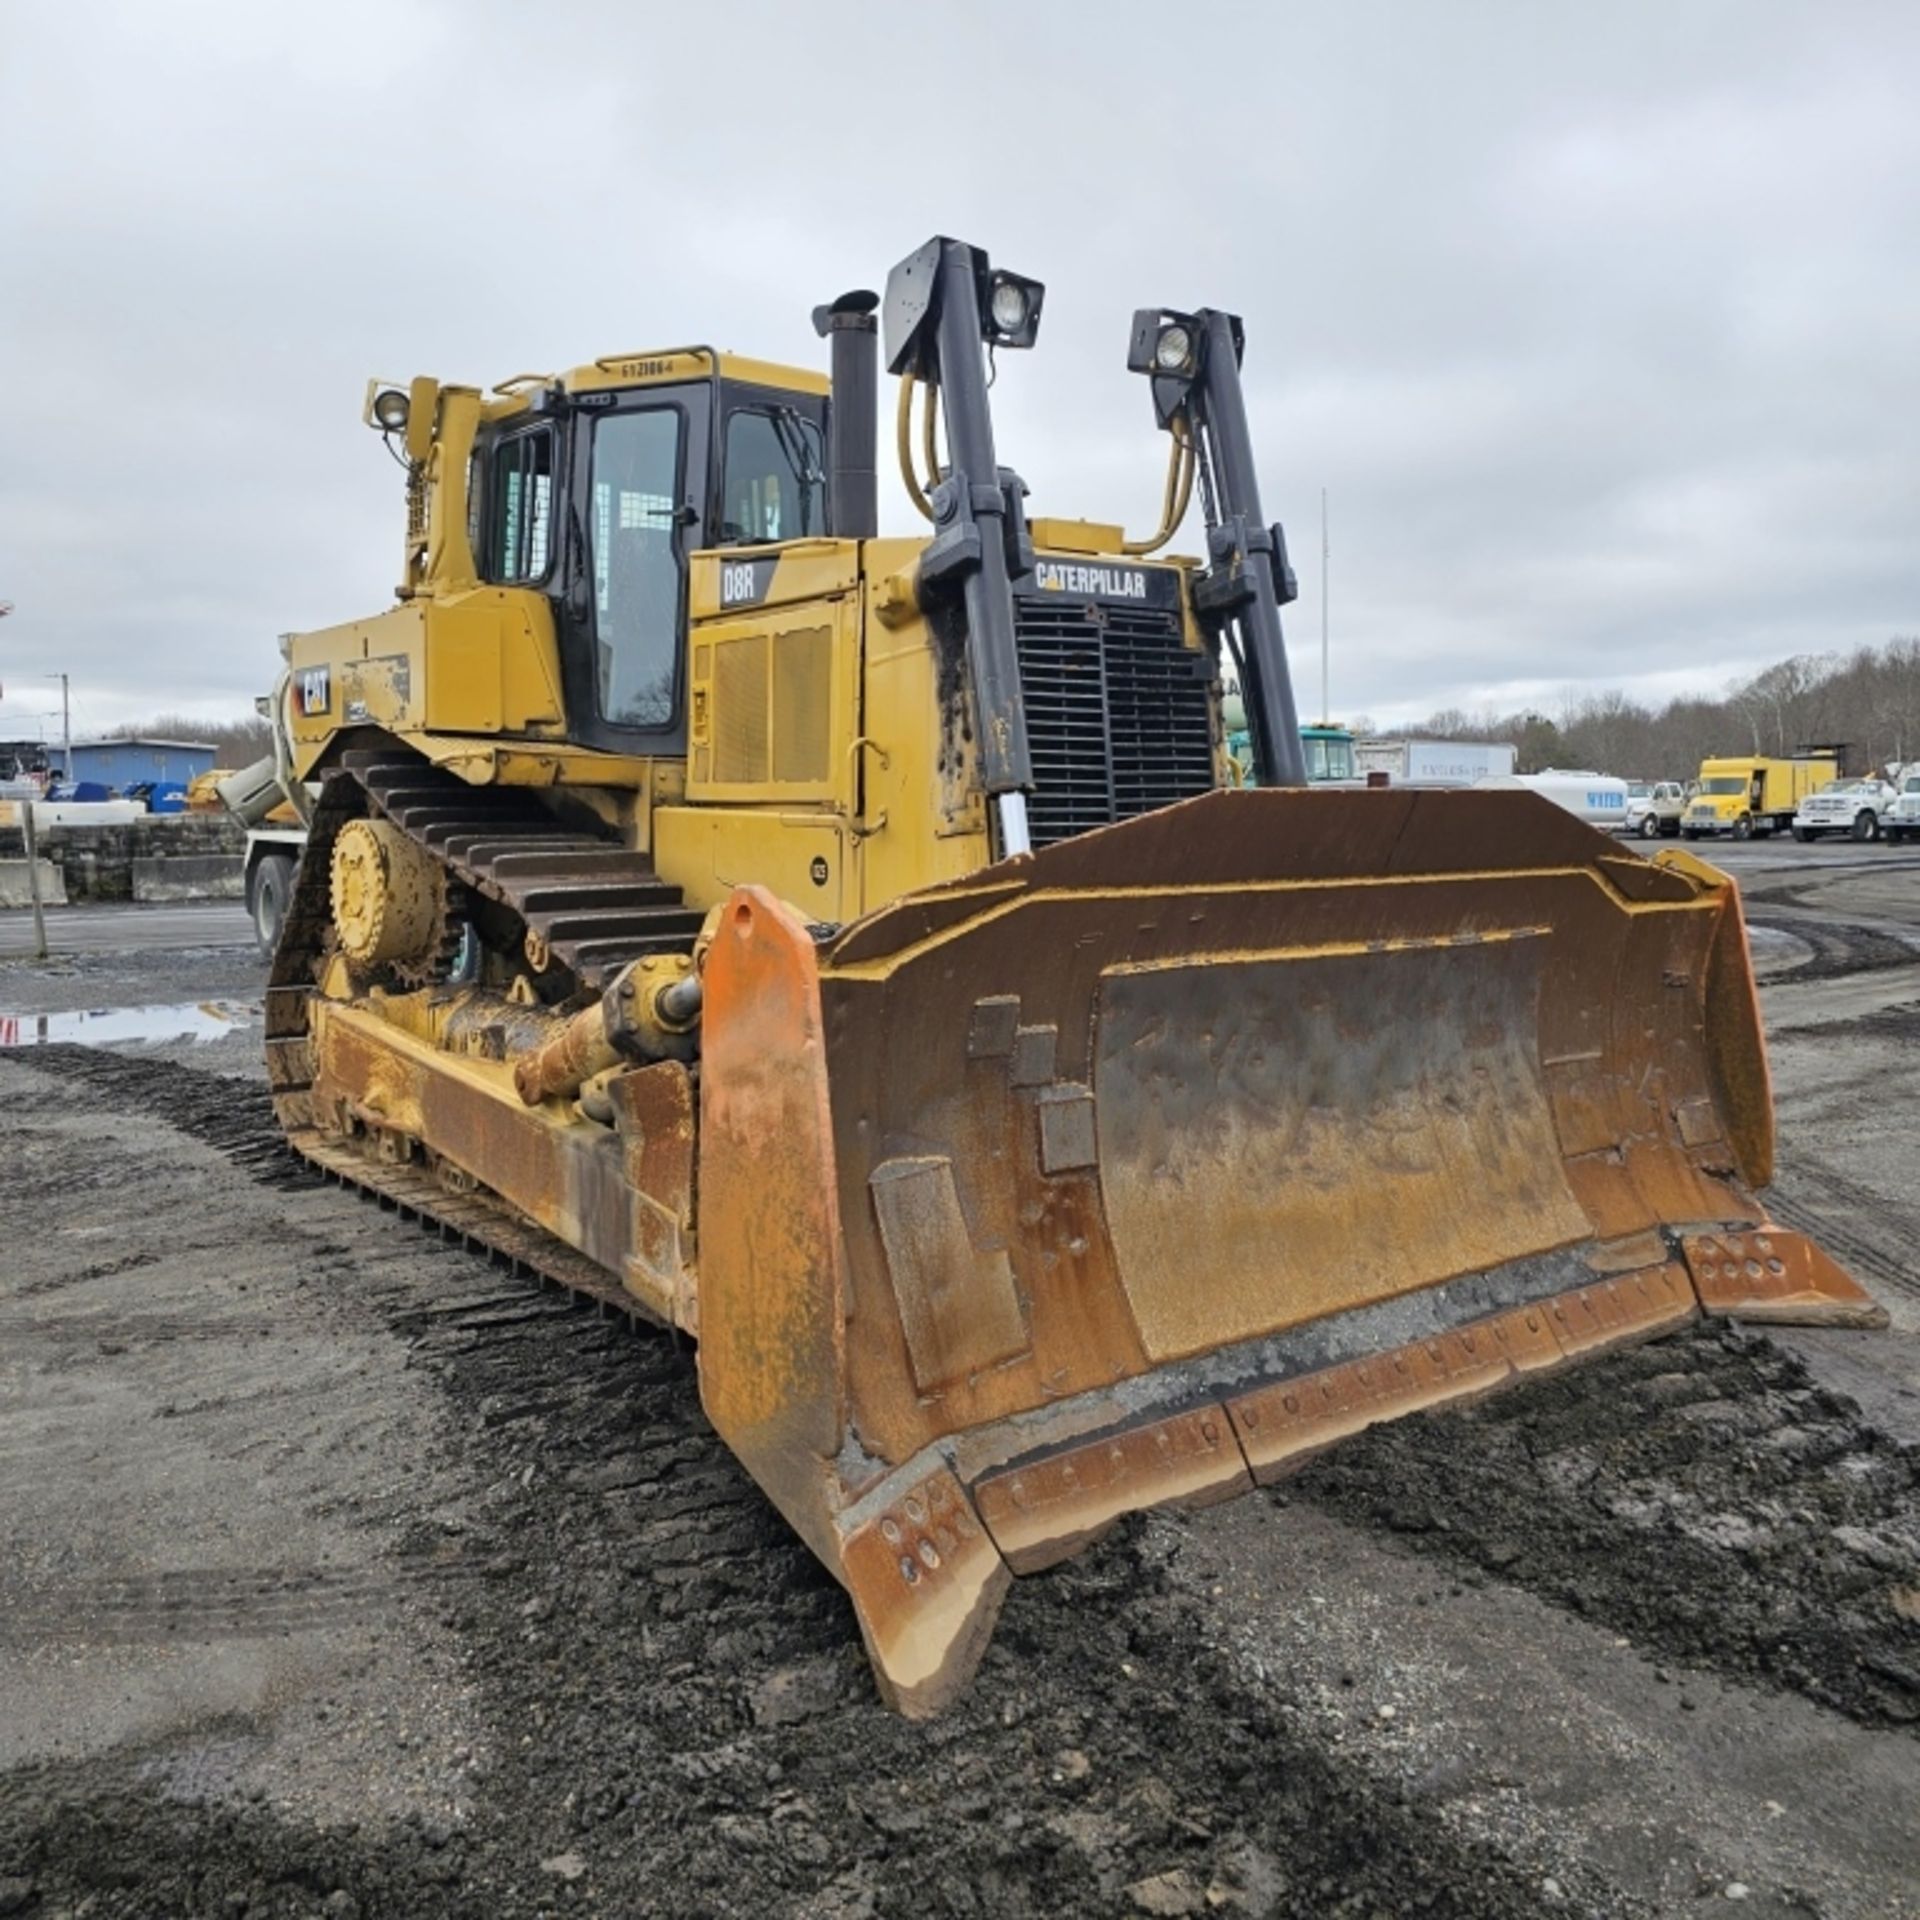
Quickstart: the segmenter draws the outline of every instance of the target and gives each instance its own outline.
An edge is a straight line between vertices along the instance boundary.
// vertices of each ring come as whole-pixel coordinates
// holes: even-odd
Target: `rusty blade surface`
[[[702,1142],[702,1387],[715,1422],[848,1587],[884,1687],[907,1712],[931,1712],[966,1680],[1009,1572],[1049,1565],[1140,1506],[1225,1499],[1372,1422],[1458,1401],[1719,1310],[1727,1237],[1772,1232],[1754,1196],[1773,1154],[1764,1051],[1736,893],[1725,877],[1691,858],[1649,863],[1532,795],[1397,792],[1214,794],[893,904],[816,949],[767,896],[743,889],[710,963]],[[1833,1313],[1841,1285],[1809,1257],[1784,1261],[1775,1304]],[[982,1528],[920,1550],[908,1530],[935,1488]]]
[[[1644,862],[1533,795],[1401,793],[1220,793],[1059,846],[874,916],[821,955],[820,980],[848,1301],[847,1363],[853,1423],[866,1449],[893,1463],[946,1436],[1139,1378],[1181,1360],[1533,1256],[1659,1229],[1758,1219],[1740,1164],[1765,1152],[1748,1116],[1735,1139],[1724,1093],[1752,1063],[1716,1061],[1715,1045],[1749,1046],[1708,1023],[1709,976],[1730,966],[1721,940],[1731,888]]]

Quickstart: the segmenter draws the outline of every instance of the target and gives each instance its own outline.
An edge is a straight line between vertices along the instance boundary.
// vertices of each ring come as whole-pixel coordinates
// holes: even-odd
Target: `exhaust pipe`
[[[835,537],[865,539],[877,536],[877,403],[878,367],[876,311],[880,297],[869,290],[853,290],[812,311],[816,333],[829,341],[831,390],[828,429],[828,517],[830,530]]]

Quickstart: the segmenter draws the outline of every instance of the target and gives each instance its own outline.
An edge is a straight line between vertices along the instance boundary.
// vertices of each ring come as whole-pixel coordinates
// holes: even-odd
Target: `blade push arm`
[[[1025,802],[1033,774],[1017,649],[1011,579],[1032,569],[1033,555],[1021,502],[1026,491],[1017,474],[997,464],[984,362],[986,346],[1029,347],[1036,333],[1042,290],[1037,282],[990,269],[984,250],[938,236],[892,269],[884,307],[889,372],[920,380],[940,394],[951,464],[929,495],[936,530],[920,561],[918,576],[922,590],[958,589],[964,607],[966,663],[974,704],[982,778],[994,803],[1002,856],[1030,851]]]
[[[1207,308],[1190,315],[1162,309],[1141,309],[1134,316],[1128,367],[1151,375],[1157,416],[1170,431],[1184,431],[1194,444],[1208,529],[1209,569],[1195,587],[1195,607],[1220,627],[1240,675],[1259,782],[1264,786],[1304,786],[1305,764],[1279,609],[1297,596],[1281,528],[1264,520],[1240,373],[1244,333],[1239,317]]]

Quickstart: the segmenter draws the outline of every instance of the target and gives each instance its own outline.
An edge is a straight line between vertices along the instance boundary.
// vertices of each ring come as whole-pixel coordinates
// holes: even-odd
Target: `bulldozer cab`
[[[479,530],[476,571],[483,584],[538,590],[551,604],[562,674],[569,740],[624,755],[684,753],[689,560],[693,552],[818,538],[826,534],[825,395],[731,376],[721,355],[656,356],[654,365],[685,359],[711,363],[704,377],[646,380],[620,385],[555,384],[520,412],[480,427],[472,460],[472,525]],[[600,363],[587,374],[606,372],[643,361]]]

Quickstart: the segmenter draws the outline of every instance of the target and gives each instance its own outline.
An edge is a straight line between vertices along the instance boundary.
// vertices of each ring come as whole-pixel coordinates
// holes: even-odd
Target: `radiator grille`
[[[1038,847],[1211,790],[1215,780],[1207,692],[1211,668],[1205,655],[1182,646],[1178,612],[1070,600],[1052,593],[1016,596],[1017,640],[1035,782],[1028,809],[1032,843]]]

